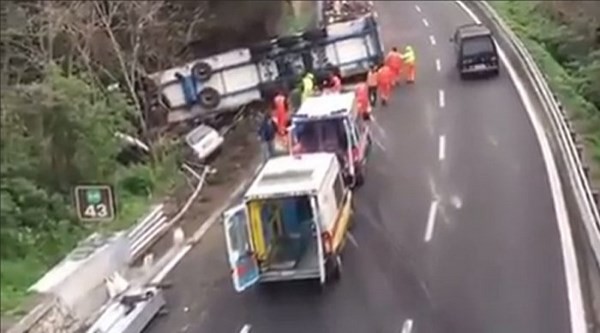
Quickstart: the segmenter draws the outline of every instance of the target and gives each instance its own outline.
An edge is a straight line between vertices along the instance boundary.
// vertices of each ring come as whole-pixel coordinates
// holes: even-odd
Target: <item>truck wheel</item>
[[[365,174],[364,166],[360,166],[355,168],[356,172],[355,170],[356,173],[354,177],[354,184],[355,188],[361,187],[364,183],[365,179]]]
[[[193,76],[200,82],[205,82],[209,80],[212,75],[212,69],[211,67],[208,63],[204,62],[198,62],[192,67],[191,71]]]
[[[206,87],[199,92],[198,97],[198,103],[203,107],[209,109],[213,109],[219,105],[221,100],[220,93],[215,89],[211,87]]]

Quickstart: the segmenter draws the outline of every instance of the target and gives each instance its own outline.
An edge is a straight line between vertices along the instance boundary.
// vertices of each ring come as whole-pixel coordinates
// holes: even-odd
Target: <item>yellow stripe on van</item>
[[[253,248],[258,260],[264,260],[266,257],[266,249],[263,230],[261,212],[262,202],[258,201],[252,201],[248,203],[250,212],[250,218],[251,236]]]
[[[344,203],[335,225],[335,227],[332,242],[332,247],[334,251],[339,251],[340,246],[343,244],[347,230],[348,230],[352,214],[352,210],[351,205],[353,193],[349,191],[347,198]]]

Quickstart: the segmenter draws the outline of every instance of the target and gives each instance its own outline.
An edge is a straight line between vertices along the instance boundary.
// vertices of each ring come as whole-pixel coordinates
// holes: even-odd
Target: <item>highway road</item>
[[[453,49],[448,39],[457,25],[473,22],[471,18],[452,1],[426,2],[390,1],[376,3],[385,47],[411,45],[416,49],[418,66],[416,84],[397,88],[390,106],[376,109],[376,147],[370,160],[366,185],[358,191],[356,226],[344,257],[344,274],[340,282],[321,294],[310,284],[287,284],[268,289],[258,288],[237,295],[232,287],[226,262],[222,230],[214,227],[166,278],[175,285],[167,293],[170,314],[152,322],[146,333],[181,332],[206,333],[237,333],[247,324],[251,333],[304,332],[398,333],[407,321],[412,322],[412,332],[563,333],[570,331],[570,311],[561,242],[553,198],[538,140],[524,106],[505,68],[497,79],[461,82],[455,71]]]

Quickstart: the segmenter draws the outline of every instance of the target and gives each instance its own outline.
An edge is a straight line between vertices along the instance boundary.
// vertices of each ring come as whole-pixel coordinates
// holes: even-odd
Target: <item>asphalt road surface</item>
[[[322,294],[311,284],[283,284],[275,288],[255,288],[242,294],[235,294],[230,281],[221,228],[213,228],[202,241],[167,277],[175,286],[167,292],[170,313],[154,321],[146,332],[234,333],[249,325],[251,333],[294,332],[398,333],[406,321],[412,321],[412,332],[503,333],[569,333],[569,308],[560,239],[549,185],[541,152],[531,122],[504,67],[499,77],[488,80],[461,82],[453,67],[454,57],[449,38],[457,25],[473,22],[453,1],[431,2],[390,1],[376,3],[385,47],[412,45],[417,53],[417,83],[411,86],[403,85],[396,89],[391,105],[376,110],[375,146],[369,166],[366,184],[357,193],[357,222],[344,256],[344,273],[341,281]]]

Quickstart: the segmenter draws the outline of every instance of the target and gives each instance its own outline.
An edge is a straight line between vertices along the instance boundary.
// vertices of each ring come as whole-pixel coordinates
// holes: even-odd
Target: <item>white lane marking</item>
[[[433,233],[435,223],[438,204],[438,200],[434,200],[431,204],[429,211],[427,223],[425,236],[424,238],[425,242],[429,242],[431,240]]]
[[[498,146],[498,142],[493,136],[489,135],[488,134],[488,139],[492,145],[497,147]]]
[[[386,150],[386,148],[373,136],[371,136],[372,141],[383,151],[385,152]]]
[[[413,324],[413,320],[411,319],[407,319],[404,323],[402,327],[401,333],[410,333],[412,332]]]
[[[439,104],[440,108],[444,108],[445,106],[445,94],[444,90],[440,89],[439,92]]]
[[[440,59],[436,59],[435,63],[436,65],[436,69],[439,73],[441,70],[441,61]]]
[[[359,248],[358,244],[354,236],[353,236],[349,231],[347,235],[349,241],[357,248]]]
[[[420,6],[416,5],[415,4],[415,8],[420,14],[421,10]]]
[[[427,19],[423,18],[422,21],[425,26],[425,27],[429,27],[429,21],[428,23]]]
[[[446,143],[446,139],[444,135],[441,135],[439,138],[439,160],[442,161],[445,159],[445,153]]]
[[[371,122],[374,126],[380,133],[384,139],[388,136],[387,135],[384,129],[380,126],[375,117],[375,115],[371,114]]]
[[[463,203],[462,204],[462,199],[456,195],[453,195],[451,198],[451,202],[455,209],[460,209],[462,207]]]
[[[242,328],[239,333],[249,333],[251,330],[251,325],[247,324],[245,324]]]
[[[429,36],[430,42],[432,45],[436,45],[436,41],[434,36],[432,35]]]
[[[542,152],[551,189],[556,217],[560,236],[567,287],[571,325],[571,333],[587,332],[580,280],[579,271],[573,242],[571,229],[564,198],[562,187],[558,173],[556,163],[553,157],[548,138],[545,135],[544,129],[541,122],[538,118],[530,97],[527,92],[522,81],[518,75],[502,49],[497,45],[499,55],[509,74],[526,110],[532,124]],[[476,23],[481,23],[478,17],[461,1],[455,1]]]

